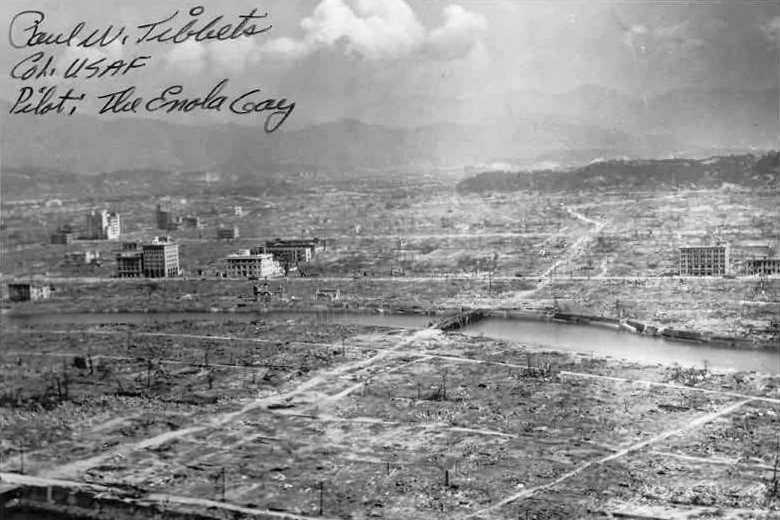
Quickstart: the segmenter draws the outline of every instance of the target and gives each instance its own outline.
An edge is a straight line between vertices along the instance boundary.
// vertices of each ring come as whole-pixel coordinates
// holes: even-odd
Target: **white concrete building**
[[[142,249],[143,272],[146,276],[152,278],[159,278],[176,277],[181,274],[179,263],[179,249],[177,244],[168,241],[164,242],[160,242],[149,244],[143,244]]]
[[[253,254],[248,250],[243,250],[235,254],[227,257],[227,274],[229,278],[249,278],[254,277],[258,279],[280,275],[282,271],[281,267],[274,259],[272,254],[267,253]]]

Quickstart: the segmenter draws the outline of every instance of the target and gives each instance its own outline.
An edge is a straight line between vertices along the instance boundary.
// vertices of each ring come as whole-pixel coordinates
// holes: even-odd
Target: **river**
[[[548,348],[643,363],[703,367],[705,363],[713,369],[780,373],[780,351],[764,349],[739,349],[713,344],[691,343],[638,335],[625,331],[593,326],[514,318],[488,318],[460,330],[463,334],[488,337]],[[148,324],[186,321],[233,322],[248,322],[258,319],[299,319],[309,316],[311,323],[336,323],[412,329],[425,327],[437,317],[408,314],[349,313],[345,312],[302,312],[272,311],[267,313],[88,313],[5,314],[0,319],[0,324],[21,327],[44,324],[51,325],[85,324],[90,325],[123,323]]]

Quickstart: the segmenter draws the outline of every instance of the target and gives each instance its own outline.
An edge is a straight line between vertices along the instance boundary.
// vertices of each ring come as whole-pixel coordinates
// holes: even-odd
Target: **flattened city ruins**
[[[9,34],[2,48],[0,203],[0,518],[12,520],[239,519],[671,520],[780,518],[780,225],[778,129],[780,14],[773,3],[572,3],[392,0],[101,2],[9,1],[0,5]]]

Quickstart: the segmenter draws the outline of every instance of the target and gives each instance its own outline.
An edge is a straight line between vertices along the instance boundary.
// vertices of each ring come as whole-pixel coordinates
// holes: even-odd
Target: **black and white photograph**
[[[780,1],[771,0],[6,0],[0,3],[0,333],[0,520],[780,520]]]

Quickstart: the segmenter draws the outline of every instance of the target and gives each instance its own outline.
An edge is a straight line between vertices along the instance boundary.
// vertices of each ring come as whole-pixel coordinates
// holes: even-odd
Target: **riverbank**
[[[267,305],[295,310],[321,305],[336,306],[351,310],[386,311],[439,315],[454,310],[467,309],[526,310],[543,315],[553,313],[586,316],[589,323],[605,325],[592,318],[596,316],[622,320],[622,327],[628,329],[632,321],[645,324],[645,335],[655,330],[683,331],[677,337],[683,338],[685,330],[699,333],[698,340],[732,343],[739,348],[749,348],[753,342],[766,344],[777,340],[780,331],[776,327],[780,303],[769,297],[764,301],[756,300],[754,282],[738,279],[679,279],[653,278],[638,283],[634,280],[574,280],[560,279],[550,280],[506,279],[502,280],[421,278],[382,278],[360,277],[356,279],[289,278],[269,280]],[[5,304],[21,310],[41,308],[91,312],[104,310],[142,312],[149,308],[165,311],[222,311],[237,312],[262,308],[267,302],[253,300],[251,282],[236,280],[129,280],[109,279],[97,284],[74,282],[56,284],[50,300],[35,303]],[[323,288],[339,296],[334,302],[318,300],[316,295]]]
[[[245,513],[247,517],[263,520],[294,519],[290,516],[275,514],[271,511],[253,510],[205,500],[200,503],[188,504],[184,497],[169,497],[165,500],[157,500],[152,496],[137,490],[126,490],[63,480],[39,478],[18,474],[1,473],[0,480],[13,489],[5,493],[0,500],[0,518],[10,520],[136,520],[140,518],[151,520],[225,520],[237,518],[237,513]]]
[[[444,318],[455,318],[475,312],[476,317],[469,324],[488,317],[520,320],[549,321],[565,324],[574,324],[620,330],[639,335],[702,344],[707,344],[742,349],[780,350],[780,338],[760,340],[755,337],[727,336],[706,331],[682,330],[632,319],[619,319],[607,317],[557,312],[548,308],[502,308],[488,309],[461,307],[457,308],[447,307],[393,306],[363,305],[345,302],[315,303],[308,301],[244,304],[244,305],[228,307],[199,307],[191,306],[183,309],[177,306],[138,309],[131,307],[91,309],[84,312],[58,306],[40,305],[26,305],[3,313],[6,317],[58,315],[63,316],[85,314],[101,315],[146,314],[150,315],[177,314],[184,316],[198,314],[249,314],[261,316],[277,313],[310,314],[337,314],[415,316],[431,316],[430,325]]]
[[[617,330],[625,330],[635,334],[656,337],[662,337],[674,340],[705,344],[722,345],[742,349],[749,348],[779,350],[780,346],[779,338],[761,341],[756,338],[721,335],[706,331],[682,330],[669,327],[664,327],[658,324],[649,324],[638,320],[622,319],[575,314],[554,313],[549,319],[554,321],[607,327]]]

